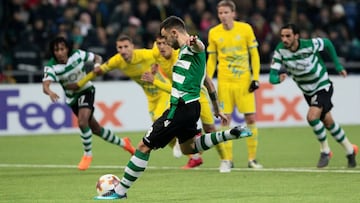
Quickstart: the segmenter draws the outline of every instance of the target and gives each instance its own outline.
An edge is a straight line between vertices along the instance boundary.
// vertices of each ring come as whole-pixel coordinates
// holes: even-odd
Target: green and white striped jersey
[[[201,88],[203,84],[205,78],[206,56],[205,51],[199,52],[200,53],[195,52],[188,46],[183,46],[180,50],[178,59],[174,65],[173,70],[172,77],[173,81],[171,93],[171,97],[170,102],[173,104],[177,104],[180,97],[187,103],[194,101],[199,99],[200,95]]]
[[[312,95],[316,92],[322,89],[329,88],[330,86],[330,82],[326,67],[321,57],[320,56],[319,52],[324,50],[324,40],[321,38],[315,38],[311,39],[299,39],[299,47],[297,51],[293,52],[285,48],[283,43],[281,42],[278,44],[274,52],[273,60],[271,65],[271,69],[280,70],[283,64],[285,68],[292,77],[304,94],[308,95]]]
[[[66,103],[70,105],[75,101],[80,93],[90,88],[94,88],[91,80],[78,90],[75,91],[71,90],[67,90],[65,86],[68,84],[77,82],[87,74],[85,68],[85,62],[93,62],[95,57],[94,53],[88,52],[81,50],[74,50],[71,54],[66,64],[60,64],[52,57],[44,68],[44,74],[43,81],[50,80],[54,82],[59,82],[65,92],[66,98]]]

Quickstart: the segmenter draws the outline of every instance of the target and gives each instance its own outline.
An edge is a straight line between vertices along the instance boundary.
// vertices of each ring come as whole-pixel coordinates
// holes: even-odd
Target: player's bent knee
[[[145,145],[143,141],[140,141],[137,147],[137,150],[141,151],[143,153],[150,153],[152,149],[146,145]]]

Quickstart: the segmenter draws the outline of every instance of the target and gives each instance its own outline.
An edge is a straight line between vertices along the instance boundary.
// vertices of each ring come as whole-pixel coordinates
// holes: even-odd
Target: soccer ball
[[[105,174],[99,178],[96,184],[96,189],[99,196],[107,196],[111,195],[115,192],[114,190],[116,186],[120,183],[120,179],[115,175],[111,174]]]

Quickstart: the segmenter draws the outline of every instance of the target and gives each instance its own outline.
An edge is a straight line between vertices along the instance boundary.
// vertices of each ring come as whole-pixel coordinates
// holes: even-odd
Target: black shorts
[[[320,117],[321,121],[325,117],[326,113],[330,112],[333,107],[332,101],[331,100],[333,93],[333,87],[332,82],[328,90],[324,89],[321,90],[317,92],[313,95],[309,96],[310,95],[304,95],[305,99],[309,106],[314,106],[322,108],[322,112]]]
[[[188,140],[193,138],[198,132],[197,125],[200,115],[200,104],[198,101],[194,101],[187,104],[179,103],[176,108],[174,116],[171,120],[167,120],[167,116],[170,110],[166,110],[161,117],[156,120],[143,138],[144,144],[150,148],[155,149],[162,148],[166,146],[174,137],[178,137],[179,143],[182,143]]]
[[[94,106],[95,90],[94,88],[90,88],[90,89],[81,93],[78,97],[76,101],[71,107],[72,110],[75,115],[78,116],[78,112],[80,108],[88,108],[92,110],[92,114],[94,111]],[[91,120],[91,115],[90,118]]]

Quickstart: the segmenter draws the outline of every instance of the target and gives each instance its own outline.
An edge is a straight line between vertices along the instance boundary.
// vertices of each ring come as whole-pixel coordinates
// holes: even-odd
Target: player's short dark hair
[[[228,7],[232,10],[230,11],[234,11],[236,10],[236,6],[234,2],[231,0],[222,0],[217,4],[217,8],[222,7]]]
[[[131,37],[127,35],[123,34],[122,34],[117,37],[117,41],[128,41],[133,44],[133,41]]]
[[[54,57],[56,59],[54,52],[55,51],[55,47],[62,43],[64,44],[66,48],[68,48],[69,52],[68,50],[68,56],[70,56],[72,52],[73,46],[72,42],[66,39],[66,38],[62,36],[58,36],[56,37],[50,41],[49,46],[50,53],[51,57]]]
[[[185,32],[185,25],[184,21],[180,18],[176,16],[171,16],[167,18],[160,24],[160,32],[163,29],[167,30],[173,28],[174,28],[180,31],[181,32]]]
[[[289,23],[285,25],[279,30],[287,29],[291,29],[292,30],[294,35],[299,34],[300,34],[300,30],[299,29],[296,25],[292,23]]]

